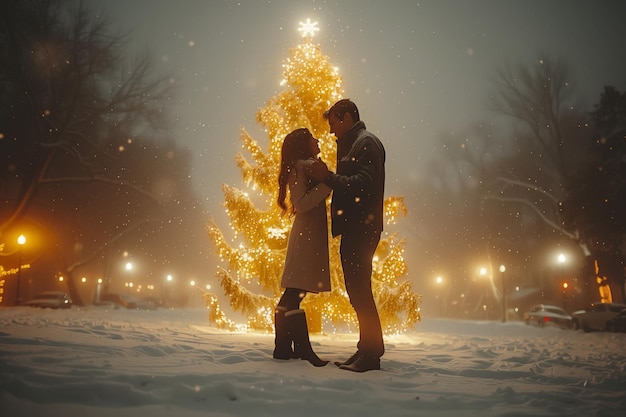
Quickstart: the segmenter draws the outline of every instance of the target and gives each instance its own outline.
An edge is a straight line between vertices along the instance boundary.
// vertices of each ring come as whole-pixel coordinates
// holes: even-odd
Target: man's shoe
[[[369,357],[360,355],[356,361],[351,364],[347,365],[341,365],[339,369],[349,370],[355,372],[364,372],[372,370],[380,370],[380,358],[376,357]]]
[[[334,364],[339,367],[343,366],[344,365],[350,365],[357,361],[357,360],[361,355],[361,353],[357,350],[352,356],[345,361],[341,362],[342,361],[335,361]]]

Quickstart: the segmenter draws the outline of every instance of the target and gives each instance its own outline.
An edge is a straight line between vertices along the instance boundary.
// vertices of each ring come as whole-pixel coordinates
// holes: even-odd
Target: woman
[[[310,343],[305,313],[300,307],[300,303],[308,292],[330,291],[330,284],[327,217],[325,201],[331,191],[329,187],[306,176],[305,167],[315,161],[320,151],[317,141],[306,127],[292,131],[286,136],[282,146],[279,179],[278,202],[283,214],[295,215],[293,225],[289,236],[281,286],[285,289],[275,311],[275,349],[272,357],[279,359],[301,358],[318,367],[326,365],[328,361],[322,360],[314,353]],[[290,207],[286,204],[287,186],[289,187]]]

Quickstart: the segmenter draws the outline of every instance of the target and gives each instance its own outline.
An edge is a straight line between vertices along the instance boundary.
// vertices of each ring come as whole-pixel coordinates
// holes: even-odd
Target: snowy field
[[[0,416],[118,417],[201,416],[383,416],[622,416],[626,407],[626,334],[590,333],[530,327],[518,322],[507,323],[424,319],[411,334],[386,338],[387,353],[381,360],[382,370],[360,374],[342,370],[331,364],[319,369],[301,360],[279,361],[272,359],[273,334],[227,333],[209,326],[204,310],[127,311],[86,308],[58,311],[23,308],[0,308]],[[324,359],[342,360],[354,353],[356,338],[351,334],[312,336],[315,351]]]

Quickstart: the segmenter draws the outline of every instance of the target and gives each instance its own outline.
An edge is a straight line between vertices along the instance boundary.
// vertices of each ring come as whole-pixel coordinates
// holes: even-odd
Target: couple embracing
[[[277,359],[303,359],[318,367],[326,365],[328,361],[320,359],[311,348],[304,309],[300,309],[300,304],[308,292],[317,293],[330,290],[328,234],[325,200],[332,191],[331,209],[332,237],[341,236],[340,255],[347,294],[357,316],[360,334],[356,352],[344,362],[334,362],[340,369],[361,372],[380,369],[380,357],[385,353],[380,321],[371,286],[372,260],[383,229],[383,202],[385,175],[385,150],[379,139],[367,130],[360,118],[357,106],[347,98],[334,104],[324,115],[329,124],[330,131],[337,139],[337,173],[330,172],[325,163],[316,157],[320,152],[318,142],[306,128],[297,129],[287,135],[282,145],[279,181],[278,203],[284,213],[296,215],[289,238],[281,286],[285,289],[275,310],[275,346],[273,357]],[[286,201],[289,186],[290,206]]]

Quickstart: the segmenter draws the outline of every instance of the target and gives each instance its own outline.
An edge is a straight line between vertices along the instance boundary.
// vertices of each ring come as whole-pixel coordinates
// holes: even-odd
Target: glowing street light
[[[502,288],[502,314],[503,312],[502,322],[506,322],[507,321],[506,312],[506,301],[505,280],[505,275],[504,273],[506,269],[505,265],[501,264],[503,265],[500,265],[499,270],[501,274]]]
[[[124,267],[126,271],[126,280],[125,284],[124,284],[127,289],[127,292],[129,291],[128,289],[132,289],[134,285],[131,278],[131,272],[133,271],[134,267],[133,263],[129,261],[127,262],[126,262]]]
[[[165,306],[169,304],[170,294],[172,290],[171,285],[171,284],[174,280],[174,278],[171,274],[167,274],[165,278],[165,283],[161,283],[161,296],[162,302]]]
[[[483,287],[483,288],[481,300],[482,304],[482,308],[485,313],[485,319],[489,319],[489,313],[487,303],[487,293],[483,286],[483,285],[480,286]],[[488,272],[486,267],[480,267],[478,271],[480,277],[482,278],[486,278],[487,276],[487,272]]]
[[[20,305],[21,303],[20,289],[21,283],[22,256],[22,248],[26,243],[26,237],[22,234],[17,238],[17,242],[19,246],[18,255],[18,267],[16,287],[16,305]]]
[[[568,261],[567,256],[563,253],[559,253],[557,256],[557,262],[559,266],[560,279],[565,279],[566,277],[565,266]],[[569,285],[566,281],[563,281],[562,285],[563,305],[563,309],[566,310],[566,291]]]
[[[440,313],[447,316],[447,299],[446,292],[444,286],[444,280],[442,276],[437,276],[434,281],[437,288],[436,299],[438,299],[441,301],[439,303]]]

